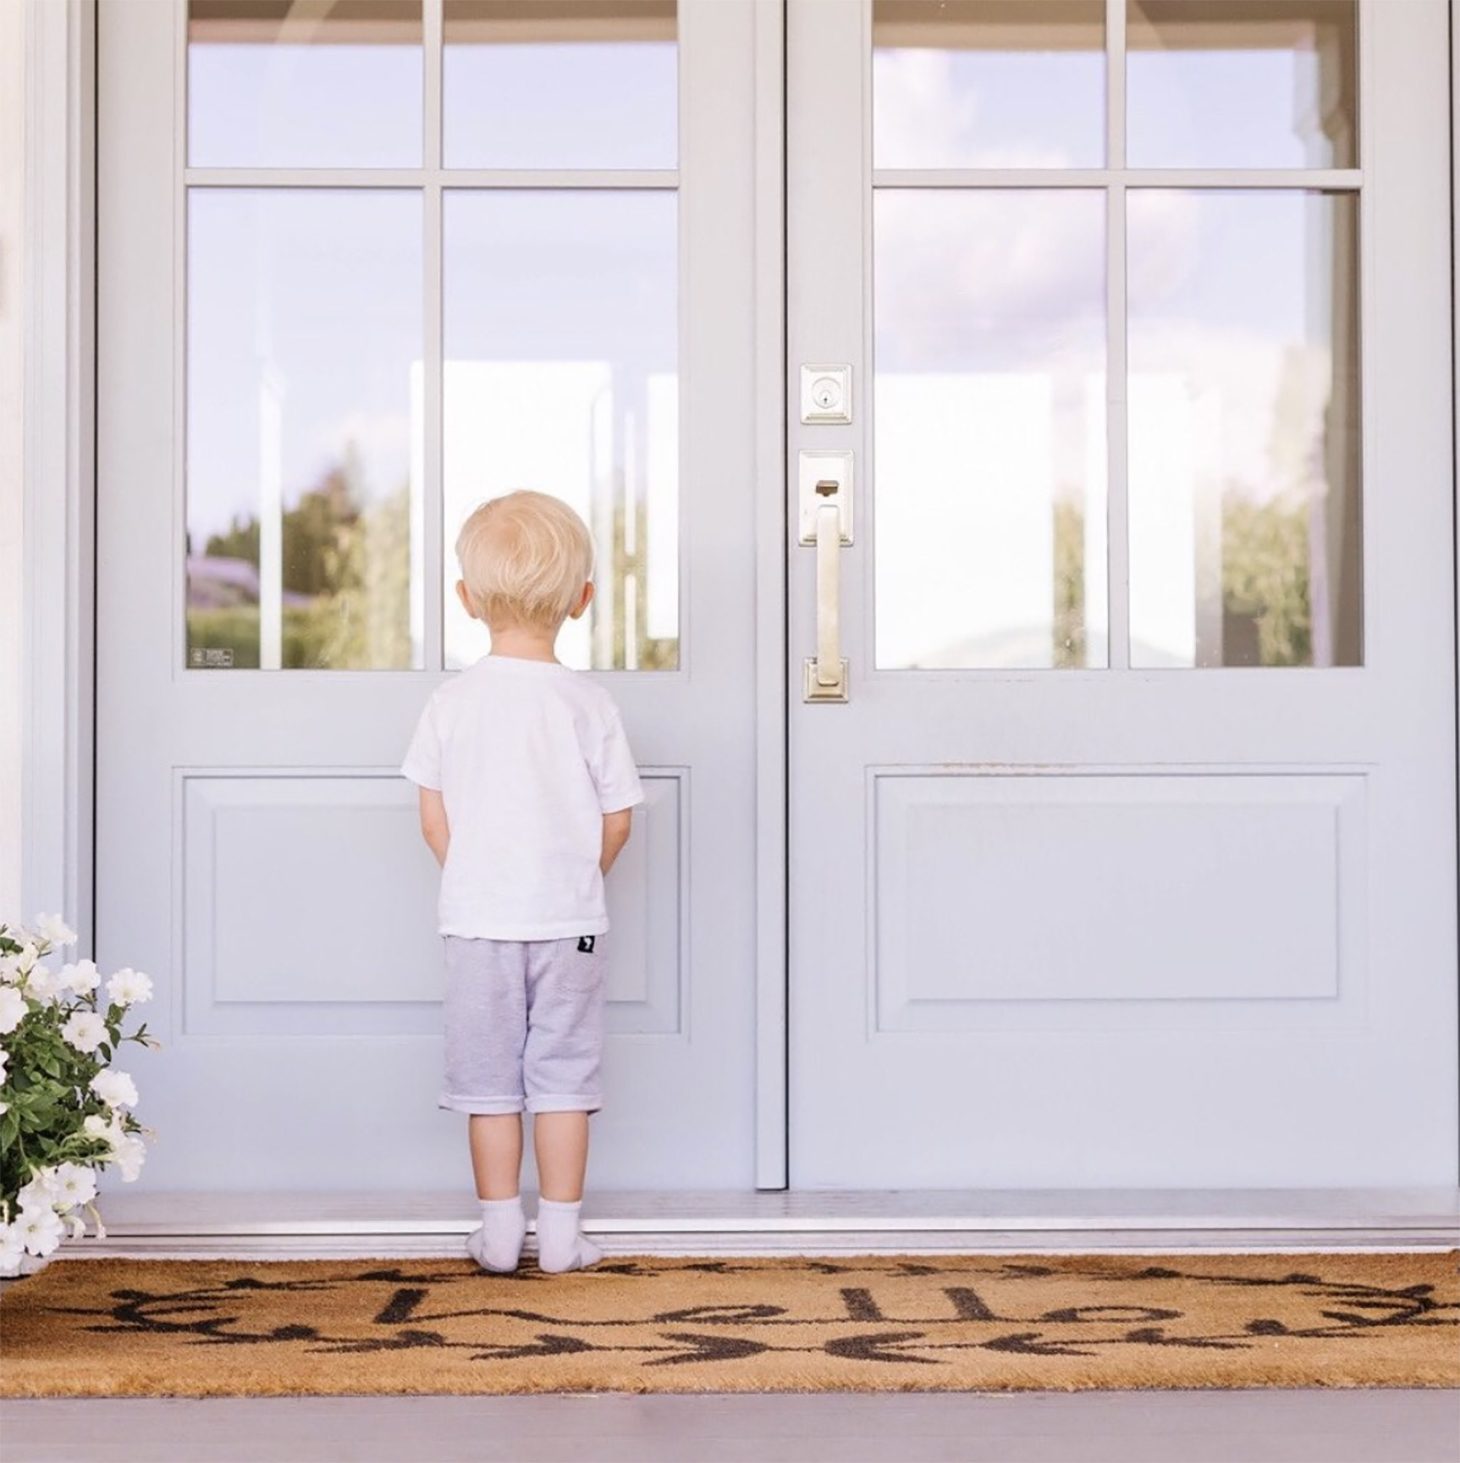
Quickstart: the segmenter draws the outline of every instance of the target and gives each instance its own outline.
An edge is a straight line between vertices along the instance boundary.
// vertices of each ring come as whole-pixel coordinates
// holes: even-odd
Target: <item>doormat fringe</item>
[[[468,1261],[62,1261],[10,1287],[0,1303],[0,1394],[11,1396],[262,1396],[584,1392],[963,1391],[1295,1387],[1460,1387],[1460,1251],[1415,1253],[1158,1256],[890,1256],[762,1259],[614,1257],[588,1273],[549,1276],[528,1265],[511,1278],[484,1274]]]

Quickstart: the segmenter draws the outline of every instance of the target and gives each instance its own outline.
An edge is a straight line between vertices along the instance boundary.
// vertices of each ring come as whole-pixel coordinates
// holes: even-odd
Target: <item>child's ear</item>
[[[584,614],[594,597],[595,587],[593,581],[588,581],[584,586],[582,594],[576,608],[570,614],[570,618],[576,620]]]
[[[478,618],[477,612],[473,604],[467,587],[464,580],[459,579],[456,583],[456,591],[460,601],[467,614],[472,618]]]

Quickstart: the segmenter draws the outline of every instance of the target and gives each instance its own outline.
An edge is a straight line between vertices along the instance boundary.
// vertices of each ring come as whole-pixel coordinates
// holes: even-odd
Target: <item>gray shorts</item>
[[[518,942],[445,936],[445,1078],[438,1106],[471,1114],[598,1110],[602,1105],[599,1072],[602,1046],[605,969],[602,935],[542,941]]]

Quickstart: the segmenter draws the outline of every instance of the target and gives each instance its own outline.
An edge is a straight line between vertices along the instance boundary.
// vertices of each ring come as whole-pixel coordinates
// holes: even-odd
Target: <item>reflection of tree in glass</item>
[[[1055,668],[1083,667],[1086,663],[1086,632],[1084,620],[1085,581],[1084,564],[1084,515],[1082,505],[1068,496],[1060,496],[1053,505],[1054,603],[1052,662]]]
[[[398,668],[411,666],[409,485],[379,500],[362,505],[359,455],[349,447],[342,458],[282,516],[282,665],[287,668]],[[196,592],[192,580],[201,570],[191,573],[188,616],[189,648],[231,648],[235,667],[256,667],[260,664],[257,589],[245,601],[218,605],[217,597]],[[204,562],[219,577],[218,566],[231,564],[250,567],[257,585],[260,529],[257,517],[239,520],[207,541]]]
[[[622,504],[614,509],[611,544],[600,545],[596,595],[590,610],[595,669],[674,670],[678,665],[678,637],[651,637],[647,629],[649,568],[647,535],[644,525],[644,504],[637,505],[639,530],[632,550],[629,546],[626,513]],[[626,623],[630,581],[633,585],[634,625]],[[632,643],[637,653],[631,665],[626,652]]]
[[[1271,426],[1266,447],[1266,481],[1259,485],[1230,478],[1223,484],[1221,544],[1222,620],[1222,665],[1307,666],[1313,662],[1310,568],[1313,512],[1323,514],[1327,493],[1324,464],[1325,417],[1332,386],[1332,360],[1327,350],[1291,348],[1284,350],[1273,397]]]
[[[1222,665],[1296,666],[1312,664],[1312,646],[1308,556],[1310,549],[1308,503],[1277,499],[1260,505],[1233,482],[1224,497],[1222,539],[1223,646]],[[1054,504],[1054,619],[1053,666],[1061,668],[1085,665],[1084,583],[1084,517],[1080,504],[1064,499]]]
[[[1242,493],[1238,484],[1229,484],[1223,501],[1222,560],[1224,664],[1256,664],[1266,666],[1308,665],[1312,660],[1312,648],[1308,561],[1309,543],[1308,505],[1275,499],[1261,505]],[[1243,642],[1255,639],[1255,647],[1248,649]]]

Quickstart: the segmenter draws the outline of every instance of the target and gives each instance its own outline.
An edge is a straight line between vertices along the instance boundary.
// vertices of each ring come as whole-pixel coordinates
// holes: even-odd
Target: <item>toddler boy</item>
[[[508,1272],[518,1266],[526,1225],[519,1189],[523,1109],[531,1113],[540,1192],[537,1227],[540,1268],[556,1273],[594,1264],[602,1254],[580,1231],[579,1216],[588,1147],[588,1115],[601,1107],[599,1076],[603,1018],[606,919],[603,879],[630,835],[631,809],[644,797],[617,709],[604,688],[557,662],[554,645],[563,622],[583,615],[592,598],[593,547],[587,527],[565,503],[536,492],[517,492],[481,505],[467,519],[457,540],[460,602],[490,630],[491,652],[435,691],[422,714],[401,771],[418,786],[422,834],[442,867],[438,925],[446,946],[445,1078],[439,1106],[469,1114],[469,1140],[483,1224],[467,1240],[468,1253],[487,1271]]]

